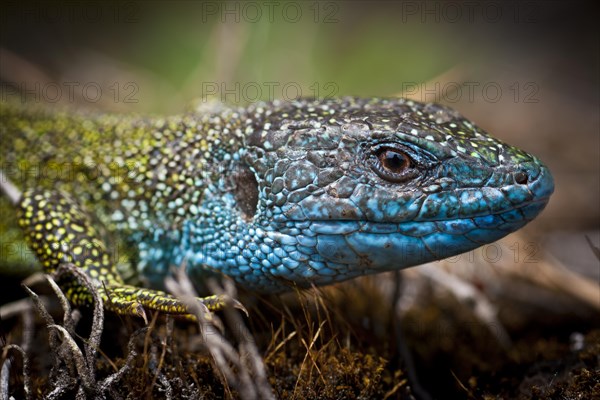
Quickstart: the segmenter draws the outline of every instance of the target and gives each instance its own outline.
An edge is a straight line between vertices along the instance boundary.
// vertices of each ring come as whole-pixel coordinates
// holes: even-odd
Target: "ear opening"
[[[251,221],[255,216],[257,209],[259,192],[258,185],[254,172],[247,165],[238,165],[234,170],[231,179],[233,185],[232,192],[244,220]]]

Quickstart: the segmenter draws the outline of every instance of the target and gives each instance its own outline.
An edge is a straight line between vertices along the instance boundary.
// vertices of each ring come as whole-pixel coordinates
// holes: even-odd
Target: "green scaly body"
[[[208,271],[219,271],[252,290],[276,292],[294,287],[328,284],[366,274],[402,268],[461,253],[497,239],[525,225],[543,209],[554,187],[549,170],[535,157],[495,139],[448,107],[399,99],[340,99],[261,103],[245,108],[222,108],[212,113],[192,113],[167,118],[52,112],[3,104],[0,128],[5,142],[0,158],[4,175],[22,191],[17,207],[19,222],[28,242],[46,271],[53,272],[60,264],[70,262],[83,269],[99,287],[107,308],[123,313],[140,315],[140,307],[185,315],[185,308],[179,301],[162,292],[125,285],[121,276],[135,269],[142,279],[159,288],[170,267],[185,263],[192,278],[200,283]],[[90,302],[89,295],[76,282],[62,282],[71,300],[78,304]],[[212,309],[222,307],[222,299],[213,297],[202,300]]]

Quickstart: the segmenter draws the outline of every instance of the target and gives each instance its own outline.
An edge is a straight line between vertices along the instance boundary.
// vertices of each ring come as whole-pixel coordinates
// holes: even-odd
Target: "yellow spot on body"
[[[77,232],[83,233],[85,231],[83,227],[77,224],[71,224],[70,226],[72,230],[76,231]]]

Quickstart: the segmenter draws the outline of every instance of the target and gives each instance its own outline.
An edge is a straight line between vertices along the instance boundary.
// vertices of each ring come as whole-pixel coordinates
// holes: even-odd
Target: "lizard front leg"
[[[88,275],[96,287],[106,309],[124,315],[145,316],[144,310],[154,310],[163,313],[179,315],[193,319],[183,302],[173,296],[161,291],[147,289],[125,284],[108,252],[105,244],[94,227],[90,218],[82,209],[75,200],[57,191],[31,190],[23,193],[18,203],[18,216],[19,224],[25,233],[28,244],[33,249],[42,265],[45,272],[53,274],[61,264],[71,263]],[[90,305],[93,300],[91,293],[74,278],[69,279],[62,276],[58,283],[72,303],[76,305]],[[215,311],[224,307],[225,299],[221,296],[211,296],[197,299],[210,310]]]

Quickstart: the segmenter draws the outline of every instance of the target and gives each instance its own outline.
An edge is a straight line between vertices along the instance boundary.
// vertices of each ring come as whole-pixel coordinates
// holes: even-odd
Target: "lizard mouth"
[[[546,205],[548,197],[537,199],[499,213],[472,217],[430,221],[383,222],[336,220],[310,220],[298,221],[290,232],[267,232],[268,237],[289,247],[293,261],[286,262],[294,264],[288,271],[295,271],[301,262],[306,265],[296,272],[302,276],[297,279],[307,279],[311,282],[327,283],[369,273],[400,269],[461,254],[493,242],[520,228],[537,216]],[[293,233],[300,230],[302,234]]]
[[[284,223],[302,230],[311,229],[324,234],[347,233],[359,230],[368,231],[374,226],[373,231],[389,232],[392,226],[411,226],[417,224],[441,224],[458,223],[471,220],[478,221],[495,220],[499,226],[503,222],[497,220],[501,216],[511,222],[529,222],[539,214],[547,203],[554,189],[554,183],[551,175],[545,166],[539,166],[536,175],[525,183],[518,183],[516,179],[510,184],[499,186],[468,187],[455,189],[451,188],[429,194],[422,194],[412,199],[393,192],[373,192],[368,196],[344,198],[331,198],[324,202],[320,196],[309,196],[297,204],[291,205],[284,210],[281,216],[279,229],[285,230]]]
[[[462,234],[471,229],[483,229],[490,230],[497,229],[509,233],[531,221],[544,209],[550,197],[545,198],[533,200],[524,204],[501,211],[493,213],[475,215],[471,216],[431,220],[419,220],[392,222],[384,222],[360,220],[311,220],[293,221],[300,225],[307,225],[303,230],[305,234],[324,235],[345,235],[359,232],[375,234],[386,234],[401,233],[417,237],[429,234],[438,231],[442,231],[452,234]]]
[[[465,221],[470,221],[491,228],[491,221],[497,221],[499,226],[501,220],[508,222],[520,222],[527,223],[534,219],[545,207],[549,201],[550,195],[533,199],[514,206],[503,209],[491,211],[483,211],[469,215],[459,215],[442,218],[427,219],[417,218],[405,221],[382,221],[363,219],[296,219],[288,221],[294,225],[301,225],[303,230],[309,229],[315,233],[324,234],[345,234],[359,231],[373,233],[391,233],[394,231],[393,227],[408,226],[420,224],[442,224]]]

